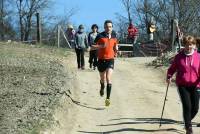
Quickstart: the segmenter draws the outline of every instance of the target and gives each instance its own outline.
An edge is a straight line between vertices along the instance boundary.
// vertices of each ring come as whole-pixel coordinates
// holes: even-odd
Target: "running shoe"
[[[105,102],[105,106],[107,106],[107,108],[110,104],[110,99],[106,99]]]

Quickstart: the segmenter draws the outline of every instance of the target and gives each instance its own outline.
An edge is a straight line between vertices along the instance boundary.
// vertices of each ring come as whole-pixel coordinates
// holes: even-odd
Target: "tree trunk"
[[[1,40],[4,40],[4,35],[5,33],[4,28],[5,30],[4,25],[4,0],[1,0],[1,17],[0,21],[1,19],[1,23],[0,26],[1,24],[0,30],[1,28]]]
[[[27,16],[27,26],[24,39],[26,41],[28,41],[31,30],[31,15],[29,16]]]
[[[20,28],[21,40],[22,42],[24,39],[24,31],[22,19],[22,16],[20,16]]]
[[[38,13],[36,13],[37,23],[37,42],[41,44],[41,29],[40,18],[40,14]]]
[[[128,0],[127,8],[128,14],[129,23],[133,22],[132,21],[131,16],[131,0]]]
[[[22,1],[24,0],[20,0],[19,9],[19,15],[20,27],[21,41],[24,41],[24,31],[23,22],[22,9]]]
[[[148,28],[149,22],[148,13],[147,9],[148,11],[148,4],[147,0],[144,1],[145,15],[145,23],[147,31],[147,35],[148,33]]]

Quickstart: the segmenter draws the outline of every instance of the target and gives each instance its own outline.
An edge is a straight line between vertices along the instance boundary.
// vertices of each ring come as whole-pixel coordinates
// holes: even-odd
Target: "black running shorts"
[[[98,60],[98,68],[99,72],[103,72],[107,70],[109,68],[114,69],[114,59],[107,59],[109,60],[105,59],[107,60]]]

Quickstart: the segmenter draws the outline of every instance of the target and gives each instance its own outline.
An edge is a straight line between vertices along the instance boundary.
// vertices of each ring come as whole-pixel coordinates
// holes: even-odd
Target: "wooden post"
[[[58,40],[58,49],[60,46],[60,25],[58,25],[58,38],[57,36]]]
[[[174,19],[172,19],[171,22],[171,46],[172,52],[176,53],[174,52],[176,52],[175,43],[174,44],[175,40],[175,36],[176,36],[174,24]]]
[[[41,31],[41,27],[40,18],[40,14],[38,13],[36,13],[37,23],[37,43],[40,43],[41,45],[41,38],[42,40]]]
[[[176,8],[176,4],[175,0],[173,0],[173,7],[172,12],[173,10],[172,14],[171,25],[171,46],[172,52],[174,52],[175,54],[176,50],[175,43],[174,44],[175,40],[175,37],[176,35],[174,23],[176,16],[176,10],[175,12]]]
[[[61,26],[60,25],[60,30],[62,33],[66,42],[67,42],[69,48],[72,48],[66,36],[65,37],[65,33]]]

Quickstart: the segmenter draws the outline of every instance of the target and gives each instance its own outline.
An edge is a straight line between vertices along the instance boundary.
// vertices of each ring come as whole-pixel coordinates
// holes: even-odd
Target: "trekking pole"
[[[170,83],[167,84],[167,88],[166,92],[163,106],[162,110],[162,114],[161,115],[159,128],[160,128],[162,124],[161,123],[163,116],[165,105],[168,91],[169,85]]]
[[[198,91],[199,97],[199,102],[200,100],[200,89],[196,90]],[[200,123],[199,124],[198,122],[197,127],[200,127]]]

